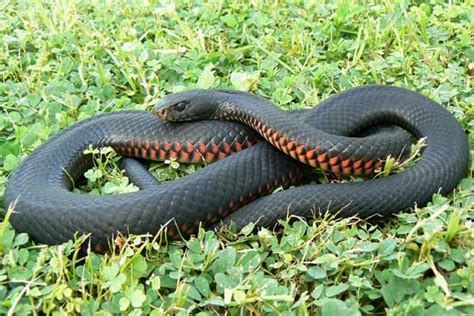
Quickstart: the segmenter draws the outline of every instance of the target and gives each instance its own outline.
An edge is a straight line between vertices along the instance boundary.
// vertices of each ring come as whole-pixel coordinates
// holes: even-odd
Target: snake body
[[[239,227],[256,220],[262,226],[272,225],[288,213],[308,217],[315,211],[339,212],[342,216],[358,215],[364,217],[378,214],[385,216],[428,203],[434,193],[448,194],[467,172],[469,153],[467,138],[459,124],[449,112],[428,98],[405,89],[375,85],[351,89],[330,98],[313,110],[282,113],[270,108],[264,99],[242,93],[223,90],[194,91],[167,96],[157,107],[157,114],[170,115],[168,111],[183,102],[201,107],[214,106],[208,118],[216,119],[237,120],[246,124],[210,120],[178,123],[160,121],[153,114],[143,111],[120,111],[101,115],[78,123],[53,137],[30,154],[10,177],[5,194],[5,206],[17,202],[10,221],[17,230],[27,232],[36,242],[54,244],[69,240],[77,233],[91,233],[91,239],[97,250],[103,250],[109,237],[121,233],[154,233],[174,219],[183,234],[192,234],[200,224],[208,226],[221,220],[236,222]],[[223,158],[191,175],[166,184],[158,184],[138,171],[136,178],[141,189],[137,192],[110,196],[71,193],[74,183],[91,164],[90,158],[84,157],[83,152],[91,143],[94,147],[111,146],[122,155],[155,160],[161,160],[172,157],[184,162],[211,162]],[[386,155],[403,155],[406,137],[397,132],[363,132],[372,127],[389,124],[401,126],[417,137],[426,137],[427,145],[419,162],[407,170],[391,176],[354,183],[300,186],[269,195],[276,187],[297,184],[306,167],[301,162],[335,172],[354,174],[370,173]],[[175,225],[170,225],[167,233],[172,237],[178,235]],[[186,119],[198,119],[202,116],[190,111]],[[279,148],[264,142],[259,142],[259,134]]]

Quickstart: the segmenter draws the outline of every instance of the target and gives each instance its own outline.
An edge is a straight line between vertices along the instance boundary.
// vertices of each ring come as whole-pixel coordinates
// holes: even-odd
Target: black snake
[[[156,107],[155,114],[169,120],[198,120],[194,122],[164,122],[148,111],[120,111],[101,115],[78,123],[58,134],[32,152],[10,177],[5,193],[5,207],[16,201],[15,211],[10,221],[17,230],[27,232],[37,242],[55,244],[70,240],[76,232],[90,234],[97,251],[104,250],[109,237],[118,233],[154,233],[173,219],[183,234],[192,234],[199,225],[209,226],[223,219],[242,226],[252,221],[261,226],[270,226],[288,214],[309,217],[316,211],[338,212],[340,216],[356,215],[366,217],[376,214],[384,216],[428,203],[436,192],[448,194],[467,172],[469,157],[467,137],[455,118],[446,110],[426,97],[402,88],[374,85],[351,89],[331,97],[314,109],[288,113],[271,106],[265,99],[241,92],[226,90],[193,90],[166,96]],[[141,189],[137,192],[108,196],[71,193],[74,183],[92,163],[82,153],[90,144],[96,147],[111,146],[121,155],[157,160],[172,158],[185,162],[211,162],[231,155],[188,176],[166,184],[159,184],[138,164],[128,160],[125,169]],[[382,127],[396,124],[418,138],[425,137],[427,145],[419,162],[405,171],[386,177],[351,183],[337,184],[304,185],[268,195],[281,184],[286,187],[298,183],[307,166],[300,162],[335,172],[359,175],[372,173],[387,155],[397,156],[406,153],[407,136],[398,128]],[[172,237],[177,235],[176,225],[169,225],[168,234]],[[223,119],[244,122],[248,127],[240,123],[200,119]],[[261,141],[260,135],[269,142]]]

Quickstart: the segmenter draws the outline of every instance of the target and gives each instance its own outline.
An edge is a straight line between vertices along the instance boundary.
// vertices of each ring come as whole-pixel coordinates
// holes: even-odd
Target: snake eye
[[[176,104],[174,108],[176,111],[181,112],[186,108],[186,103],[184,102],[180,102]]]

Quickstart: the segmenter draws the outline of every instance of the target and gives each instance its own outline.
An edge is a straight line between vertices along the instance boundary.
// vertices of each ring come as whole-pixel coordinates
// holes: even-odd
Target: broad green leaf
[[[213,87],[215,81],[214,70],[213,72],[214,65],[212,64],[207,64],[199,77],[197,84],[197,87],[203,89],[208,89]]]
[[[19,158],[12,154],[8,154],[5,158],[4,163],[3,161],[3,166],[5,170],[5,171],[9,172],[15,170],[18,165],[19,161]]]

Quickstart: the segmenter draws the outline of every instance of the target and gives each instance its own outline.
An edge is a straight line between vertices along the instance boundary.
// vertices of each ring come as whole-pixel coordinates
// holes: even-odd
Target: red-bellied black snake
[[[199,225],[208,226],[222,219],[231,220],[242,226],[251,221],[258,221],[259,225],[269,226],[289,214],[307,217],[318,211],[338,212],[342,216],[356,215],[363,217],[379,214],[385,216],[408,209],[416,203],[421,206],[430,201],[434,192],[449,193],[467,172],[469,156],[467,137],[455,118],[444,108],[420,94],[401,88],[374,85],[351,89],[333,96],[314,109],[288,113],[268,106],[266,99],[243,93],[225,90],[193,90],[167,96],[157,105],[156,114],[168,119],[215,119],[238,120],[251,126],[247,127],[240,123],[209,120],[181,123],[163,122],[151,113],[143,111],[122,111],[101,115],[78,123],[58,134],[32,152],[10,177],[5,194],[5,207],[17,199],[11,222],[17,230],[27,232],[37,242],[53,244],[63,242],[73,237],[75,233],[90,233],[97,250],[104,249],[108,237],[120,233],[155,233],[172,219],[176,222],[183,234],[193,233]],[[71,193],[72,185],[90,165],[90,158],[85,158],[83,152],[89,146],[111,146],[122,155],[155,160],[163,160],[171,157],[184,162],[211,162],[232,155],[208,166],[191,175],[166,184],[159,184],[131,162],[130,174],[141,189],[137,192],[108,196]],[[398,125],[418,138],[426,137],[426,145],[420,160],[413,166],[397,174],[355,183],[306,185],[265,196],[280,185],[296,184],[305,168],[301,162],[335,172],[359,175],[372,172],[388,154],[397,155],[403,151],[405,137],[383,131],[360,137],[365,130],[382,125]],[[178,235],[172,224],[167,232],[172,236]],[[258,133],[278,149],[263,141],[251,147],[261,138]]]

